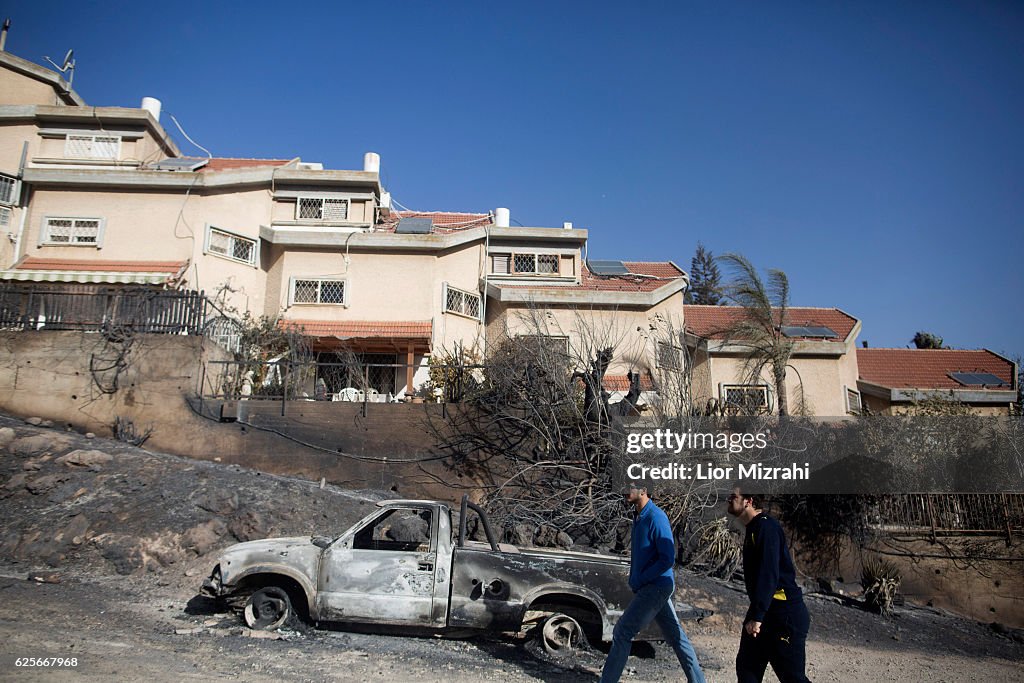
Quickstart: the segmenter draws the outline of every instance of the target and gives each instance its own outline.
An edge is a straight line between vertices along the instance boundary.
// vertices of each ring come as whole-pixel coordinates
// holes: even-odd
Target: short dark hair
[[[653,495],[654,488],[650,479],[629,479],[626,484],[626,488],[640,490],[644,489],[649,497]]]
[[[757,509],[764,509],[766,497],[764,494],[758,493],[751,493],[744,490],[740,485],[733,487],[740,492],[740,498],[750,500],[753,507]]]

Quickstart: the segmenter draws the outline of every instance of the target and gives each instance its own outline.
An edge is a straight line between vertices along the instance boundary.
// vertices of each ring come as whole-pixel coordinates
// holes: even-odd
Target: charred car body
[[[483,510],[463,498],[456,534],[453,528],[451,508],[441,502],[415,500],[380,501],[376,510],[337,538],[315,537],[280,538],[238,544],[225,550],[201,592],[241,611],[252,628],[277,628],[293,615],[314,623],[333,622],[452,631],[483,630],[515,633],[537,625],[549,651],[577,645],[583,632],[591,640],[610,641],[615,624],[631,597],[627,582],[630,563],[625,558],[577,552],[519,548],[496,542]],[[467,508],[478,514],[488,542],[466,540]],[[660,635],[646,632],[640,637]]]

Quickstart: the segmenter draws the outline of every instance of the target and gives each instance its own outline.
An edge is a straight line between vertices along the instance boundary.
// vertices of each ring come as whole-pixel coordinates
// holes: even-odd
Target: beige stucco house
[[[236,159],[183,155],[160,122],[160,103],[147,97],[139,108],[87,106],[55,72],[0,51],[0,210],[6,239],[0,252],[0,281],[83,292],[129,285],[202,290],[216,304],[216,316],[268,315],[305,332],[325,366],[352,352],[362,363],[375,366],[368,380],[382,395],[405,396],[427,380],[429,355],[458,348],[479,351],[499,336],[545,335],[585,363],[597,349],[613,345],[617,353],[607,381],[612,390],[621,389],[628,370],[644,374],[644,388],[651,390],[655,323],[680,327],[685,273],[672,263],[621,263],[611,272],[593,272],[583,260],[588,231],[575,228],[511,227],[507,210],[484,213],[394,212],[379,177],[380,158],[367,152],[361,170],[333,170],[297,159]],[[346,379],[324,374],[329,384],[344,384]]]
[[[861,395],[857,385],[858,378],[856,340],[861,328],[860,321],[842,310],[834,308],[789,307],[785,321],[780,321],[780,333],[793,341],[794,346],[786,376],[787,397],[790,413],[829,417],[843,416],[861,411]],[[693,359],[693,397],[696,406],[740,410],[759,409],[769,413],[778,412],[778,397],[768,369],[756,377],[751,377],[745,368],[752,349],[740,339],[729,339],[728,330],[744,314],[740,307],[687,305],[685,311],[687,347]]]

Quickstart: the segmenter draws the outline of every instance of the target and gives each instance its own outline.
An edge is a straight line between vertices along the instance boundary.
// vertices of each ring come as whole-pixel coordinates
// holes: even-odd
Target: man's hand
[[[751,620],[746,622],[744,626],[745,632],[752,637],[756,638],[759,634],[762,622],[756,621]]]

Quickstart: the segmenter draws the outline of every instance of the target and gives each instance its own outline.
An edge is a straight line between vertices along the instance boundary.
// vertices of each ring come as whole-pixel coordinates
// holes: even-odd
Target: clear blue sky
[[[147,95],[159,98],[193,138],[219,156],[298,157],[334,168],[361,168],[363,151],[381,153],[383,182],[399,202],[416,210],[486,211],[502,205],[523,225],[560,226],[564,220],[589,229],[591,257],[675,261],[687,269],[698,239],[714,252],[740,251],[760,266],[781,268],[791,277],[794,305],[838,306],[863,320],[862,338],[874,346],[906,346],[917,330],[933,331],[954,346],[1024,354],[1021,265],[1024,248],[1024,3],[1018,2],[730,2],[307,3],[0,3],[0,16],[13,19],[7,50],[38,63],[76,49],[75,88],[89,104],[135,106]],[[186,153],[197,153],[173,131]]]

